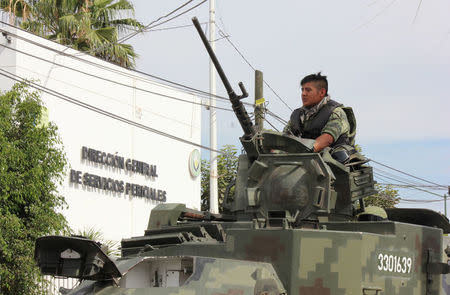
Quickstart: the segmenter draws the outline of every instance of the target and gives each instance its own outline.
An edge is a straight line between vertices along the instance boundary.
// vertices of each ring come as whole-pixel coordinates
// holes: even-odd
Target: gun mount
[[[358,153],[353,154],[350,160],[344,164],[334,159],[329,148],[319,154],[312,152],[314,140],[304,139],[274,131],[268,131],[256,132],[241,99],[248,96],[243,83],[238,83],[243,94],[239,96],[233,90],[217,58],[201,28],[199,21],[194,16],[192,20],[209,55],[215,66],[229,96],[232,107],[245,134],[240,139],[246,153],[239,158],[239,163],[234,196],[226,195],[223,206],[228,213],[236,215],[241,219],[254,219],[263,220],[268,225],[280,222],[284,220],[297,225],[305,222],[309,224],[319,220],[337,219],[348,220],[364,209],[363,198],[375,193],[373,175],[371,167],[363,165],[369,161]],[[354,209],[353,202],[360,200],[358,210]]]

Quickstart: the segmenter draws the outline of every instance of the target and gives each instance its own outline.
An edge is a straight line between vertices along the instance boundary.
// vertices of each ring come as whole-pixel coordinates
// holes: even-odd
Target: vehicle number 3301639
[[[377,266],[379,271],[384,271],[396,273],[406,274],[411,272],[412,264],[412,258],[403,256],[392,255],[380,253],[377,257],[378,262]]]

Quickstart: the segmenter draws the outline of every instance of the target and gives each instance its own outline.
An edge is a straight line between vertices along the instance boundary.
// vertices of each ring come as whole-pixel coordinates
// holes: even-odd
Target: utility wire
[[[194,1],[195,0],[189,0],[180,6],[166,14],[151,22],[146,26],[142,29],[140,30],[141,32],[145,30],[145,29],[149,27],[153,24],[157,22],[162,19],[167,17],[184,7],[190,3]]]
[[[427,203],[440,202],[444,201],[444,199],[434,200],[428,200],[414,199],[400,198],[398,199],[404,202],[419,203]]]
[[[190,27],[195,25],[191,24],[187,24],[189,25],[183,25],[168,27],[157,29],[150,29],[146,31],[149,32],[163,31],[177,29]],[[207,24],[207,22],[201,22],[203,23],[199,23],[202,25]]]
[[[186,103],[208,107],[212,107],[208,104],[204,104],[200,102],[190,101],[185,100],[177,97],[164,94],[137,87],[116,81],[103,77],[92,74],[73,68],[51,61],[45,59],[17,49],[13,48],[0,44],[1,46],[6,48],[20,53],[58,66],[64,68],[66,68],[85,75],[96,78],[125,87],[160,96],[174,100]],[[219,107],[215,106],[214,108],[218,109],[232,112],[233,110],[226,108]]]
[[[266,108],[267,111],[266,111],[268,115],[270,115],[276,119],[281,123],[285,125],[289,122],[285,120],[271,111]]]
[[[248,60],[237,47],[231,40],[229,35],[227,34],[215,23],[215,25],[219,31],[219,33],[222,37],[226,39],[235,50],[249,66],[249,67],[255,71],[256,71],[256,69]],[[276,96],[290,111],[294,111],[293,110],[281,97],[268,83],[266,80],[263,80],[264,83]]]
[[[394,172],[386,171],[381,169],[377,166],[372,168],[376,171],[385,175],[399,179],[403,181],[406,183],[413,185],[421,185],[422,183],[415,180],[411,180],[411,178],[407,178],[402,175],[403,176],[399,176],[399,174]]]
[[[356,28],[355,31],[360,29],[368,25],[369,24],[382,14],[398,0],[392,0],[389,4],[372,18],[366,22]]]
[[[160,93],[156,93],[148,90],[137,87],[132,86],[102,77],[91,74],[51,61],[47,60],[31,54],[0,44],[1,45],[9,49],[14,50],[21,53],[56,65],[62,67],[69,69],[94,77],[99,78],[112,83],[150,93],[160,95],[164,97],[173,99],[188,103],[191,103],[208,107],[210,106],[206,104],[193,102],[166,95]],[[52,48],[38,43],[12,33],[0,29],[2,31],[12,35],[17,38],[35,45],[52,51],[64,56],[70,57],[97,67],[124,75],[124,73],[98,64],[70,54]],[[165,82],[177,86],[181,89],[185,91],[187,89],[194,92],[196,94],[208,99],[212,99],[210,98],[213,97],[224,100],[229,102],[229,99],[221,96],[211,94],[208,92],[200,90],[162,78],[144,72],[133,70],[136,72]],[[274,113],[269,111],[271,115],[279,120],[280,122],[284,123],[282,119]],[[216,106],[215,108],[220,110],[233,111],[229,109]],[[254,104],[243,102],[244,105],[248,105],[254,108]],[[275,130],[279,130],[272,125],[271,125]],[[141,77],[133,76],[139,78]]]
[[[433,192],[423,189],[415,187],[410,187],[413,189],[421,191],[434,195],[438,196],[442,198],[443,198],[443,196]],[[374,175],[377,175],[381,177],[396,181],[402,182],[408,184],[408,183],[401,181],[400,181],[397,179],[383,175],[378,174],[380,173],[374,172]]]
[[[272,117],[280,123],[283,124],[281,120],[276,116],[271,115],[273,116]],[[272,114],[269,114],[267,111],[265,114],[270,115]],[[265,116],[261,115],[262,118],[265,118],[263,117]]]
[[[94,106],[83,102],[71,97],[35,83],[27,80],[17,75],[11,73],[0,68],[0,75],[1,75],[18,82],[25,83],[30,86],[36,89],[68,102],[76,105],[90,110],[106,116],[116,120],[142,129],[177,141],[192,145],[204,149],[219,153],[223,153],[222,152],[187,140],[170,134],[150,127],[133,121],[117,115]]]
[[[265,121],[273,128],[278,132],[280,131],[271,123],[271,122],[266,119],[268,118],[264,118]]]
[[[447,187],[427,180],[419,177],[417,177],[413,175],[402,171],[394,168],[385,164],[379,162],[372,159],[371,158],[371,162],[375,163],[382,166],[400,173],[411,177],[425,182],[428,183],[441,187]]]
[[[420,0],[420,1],[416,10],[415,16],[413,20],[413,23],[412,24],[414,25],[418,15],[422,2],[422,0]]]
[[[414,199],[404,198],[398,197],[397,200],[406,202],[423,203],[427,203],[440,202],[444,201],[444,199],[432,200]],[[376,197],[388,200],[392,200],[392,198],[383,195],[379,195]]]
[[[65,68],[93,77],[97,78],[126,87],[131,88],[153,94],[160,95],[164,97],[188,103],[191,103],[208,107],[210,105],[185,100],[171,96],[132,86],[116,81],[82,71],[62,64],[39,57],[30,53],[26,52],[1,44],[0,45],[2,46],[28,56]],[[38,43],[13,33],[0,29],[0,31],[4,32],[24,41],[67,57],[73,58],[77,60],[103,69],[124,75],[127,75],[120,71],[109,68],[77,56],[72,55]],[[178,86],[178,88],[183,90],[190,89],[193,93],[210,99],[211,96],[221,99],[229,103],[229,99],[221,96],[213,95],[208,92],[200,90],[181,84],[146,73],[145,72],[135,71],[141,74]],[[286,121],[267,109],[270,115],[271,115],[278,120],[283,123]],[[229,109],[216,106],[215,108],[218,109],[228,111],[233,111]],[[129,75],[129,76],[140,79],[143,78],[133,75]],[[254,104],[242,102],[246,105],[254,106]],[[278,131],[278,129],[268,122],[274,129]]]
[[[195,8],[201,4],[202,4],[207,0],[205,0],[199,4],[188,10],[178,15],[158,24],[152,25],[162,19],[167,17],[194,1],[195,0],[189,0],[180,6],[163,16],[162,16],[155,20],[149,23],[148,25],[118,39],[116,42],[112,43],[106,43],[98,47],[82,53],[87,53],[94,54],[99,51],[107,48],[112,46],[113,45],[122,43],[132,38],[138,34],[141,33],[150,28],[153,28],[169,21],[177,17],[182,15]]]
[[[180,16],[185,14],[190,11],[196,8],[206,2],[208,0],[204,0],[196,5],[178,14],[173,17],[152,26],[152,24],[153,24],[161,19],[166,17],[177,11],[188,4],[194,0],[191,0],[174,10],[168,14],[152,22],[146,26],[143,30],[149,30],[163,24],[168,22]],[[125,36],[118,40],[118,44],[126,41],[130,39],[143,31],[141,29],[140,31],[132,33],[127,36]]]
[[[363,27],[368,25],[369,24],[381,15],[391,7],[397,0],[393,0],[378,13],[372,18],[365,23],[359,26],[356,30],[361,29]]]
[[[377,168],[375,167],[373,167],[374,171],[375,174],[379,176],[377,177],[383,177],[384,179],[385,180],[389,182],[391,180],[396,180],[397,182],[401,182],[406,185],[415,185],[415,183],[411,183],[409,180],[406,180],[388,172]],[[391,177],[389,178],[384,178],[386,177]]]
[[[95,66],[108,71],[131,77],[136,79],[143,80],[143,78],[136,75],[132,73],[128,74],[123,71],[110,68],[102,65],[71,54],[66,53],[63,51],[52,48],[18,35],[5,30],[0,29],[0,31],[4,32],[16,38],[40,47],[54,52],[60,55],[72,58],[87,64]],[[206,91],[201,90],[179,83],[138,70],[134,70],[126,69],[128,71],[137,73],[166,83],[175,88],[181,89],[185,91],[189,90],[194,93],[208,99],[212,97],[223,100],[229,102],[229,98],[224,97],[219,95],[215,95],[210,93]],[[23,31],[22,29],[4,22],[0,21],[3,24]],[[242,104],[254,107],[254,104],[243,102]],[[56,44],[61,45],[60,43],[54,42]],[[150,82],[148,79],[143,81]]]
[[[418,187],[431,189],[438,190],[447,190],[445,189],[440,187],[428,185],[419,185],[407,184],[389,183],[378,183],[381,185],[391,186],[394,187],[405,188]]]

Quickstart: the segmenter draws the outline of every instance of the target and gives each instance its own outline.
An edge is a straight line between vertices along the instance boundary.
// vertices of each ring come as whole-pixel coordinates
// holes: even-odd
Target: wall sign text
[[[124,193],[124,194],[162,202],[167,202],[166,191],[160,189],[156,189],[148,186],[125,182],[121,180],[114,179],[72,169],[70,170],[70,182],[72,183],[79,184],[93,188],[109,191],[116,193]],[[156,165],[151,165],[145,162],[132,159],[125,159],[124,157],[89,148],[83,146],[81,150],[81,156],[82,160],[99,164],[140,174],[145,176],[154,178],[158,177]]]

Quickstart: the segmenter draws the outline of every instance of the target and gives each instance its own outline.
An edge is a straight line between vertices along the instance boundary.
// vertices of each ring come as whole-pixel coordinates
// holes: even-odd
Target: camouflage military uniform
[[[341,106],[337,106],[331,113],[326,123],[321,130],[321,133],[318,135],[325,133],[330,134],[333,138],[335,144],[341,136],[347,137],[351,140],[346,143],[353,145],[354,143],[354,137],[350,136],[350,125],[346,113]],[[310,108],[302,107],[299,109],[299,116],[298,121],[299,119],[304,130],[308,130],[313,123],[317,116],[316,116],[323,107],[330,102],[330,96],[326,96],[316,105]],[[292,117],[284,129],[285,133],[302,136],[302,134],[296,134],[293,129]],[[293,114],[297,111],[296,109]]]

